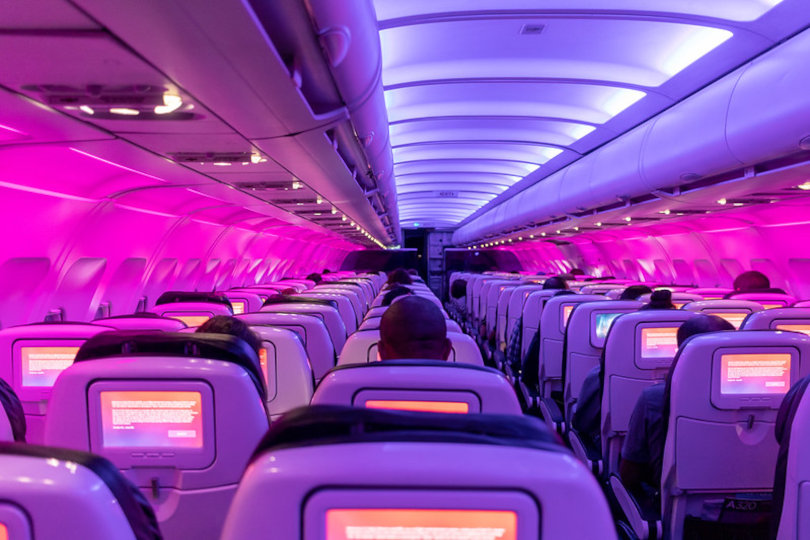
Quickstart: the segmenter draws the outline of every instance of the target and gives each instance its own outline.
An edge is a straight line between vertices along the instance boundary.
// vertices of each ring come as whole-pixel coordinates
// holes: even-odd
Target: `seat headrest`
[[[355,364],[346,364],[337,366],[331,369],[330,372],[354,369],[361,369],[382,368],[394,366],[438,367],[439,368],[466,369],[502,375],[501,372],[493,368],[471,364],[467,364],[456,362],[451,362],[444,360],[420,359],[391,359],[374,362]]]
[[[179,291],[169,291],[162,294],[157,300],[155,306],[159,305],[175,303],[200,302],[222,304],[231,307],[231,303],[227,297],[218,293]]]
[[[93,320],[97,324],[102,323],[107,320],[132,319],[170,319],[156,313],[150,312],[140,312],[132,314],[128,314],[106,317]]]
[[[255,451],[251,461],[272,449],[346,443],[403,441],[408,442],[451,442],[526,447],[552,451],[566,452],[555,434],[549,431],[539,419],[527,416],[486,414],[466,415],[447,413],[429,413],[362,408],[330,405],[315,405],[295,409],[285,414],[273,424]]]
[[[149,503],[137,488],[132,484],[119,472],[118,468],[105,458],[91,453],[68,449],[15,443],[0,443],[0,455],[20,456],[45,459],[53,459],[74,463],[88,469],[104,482],[119,504],[132,530],[136,540],[161,540],[162,537],[155,514]]]
[[[324,298],[304,297],[289,295],[280,295],[267,298],[264,302],[263,306],[278,304],[293,303],[314,304],[319,305],[323,305],[338,309],[337,301]]]
[[[264,402],[266,400],[266,390],[258,356],[249,344],[238,337],[226,334],[165,332],[159,331],[115,331],[101,333],[87,340],[78,351],[74,362],[78,362],[120,356],[165,356],[194,357],[225,361],[242,366],[248,372]]]

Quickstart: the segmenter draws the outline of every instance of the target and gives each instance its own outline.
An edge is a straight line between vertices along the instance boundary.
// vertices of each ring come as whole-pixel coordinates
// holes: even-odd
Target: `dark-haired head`
[[[413,294],[412,290],[406,287],[402,286],[393,286],[384,296],[381,305],[384,306],[390,306],[394,300],[402,296],[407,295]]]
[[[543,289],[568,289],[567,283],[563,277],[559,276],[547,278],[543,284]]]
[[[467,281],[463,279],[456,279],[451,285],[450,294],[452,298],[459,299],[466,297],[467,285]]]
[[[733,285],[735,292],[741,292],[761,290],[770,288],[770,282],[767,276],[760,272],[751,270],[744,272],[735,278]]]
[[[387,285],[391,286],[396,284],[403,285],[409,285],[413,283],[411,276],[408,271],[403,268],[398,268],[388,273]]]
[[[227,315],[218,315],[211,318],[196,329],[195,333],[215,333],[232,335],[242,339],[259,355],[262,345],[260,338],[241,320]]]
[[[320,274],[316,273],[312,273],[308,275],[307,274],[306,279],[314,282],[317,284],[321,282],[322,278]]]
[[[678,330],[677,335],[677,340],[679,348],[690,336],[706,333],[721,331],[734,331],[735,329],[732,324],[719,316],[706,314],[696,314],[681,325]]]
[[[632,285],[623,290],[618,300],[638,300],[640,296],[647,294],[651,294],[653,292],[651,288],[645,285]]]
[[[652,292],[649,303],[640,308],[640,310],[652,310],[675,309],[675,307],[672,301],[672,291],[661,289]]]
[[[452,345],[447,336],[445,319],[440,309],[430,300],[417,296],[407,296],[395,302],[385,311],[380,322],[380,340],[378,344],[379,355],[382,360],[403,359],[425,359],[446,360],[449,356]]]

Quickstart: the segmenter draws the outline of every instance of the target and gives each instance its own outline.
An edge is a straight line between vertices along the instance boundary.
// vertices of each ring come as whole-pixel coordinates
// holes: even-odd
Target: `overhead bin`
[[[704,177],[773,159],[810,148],[810,63],[806,62],[806,52],[810,47],[810,31],[805,31],[787,42],[773,49],[654,118],[524,191],[520,199],[516,197],[497,206],[458,229],[453,236],[454,243],[462,244],[534,222],[540,222],[565,214],[596,209],[604,205],[644,195],[656,190],[674,187]],[[556,185],[559,184],[559,198],[555,197]]]

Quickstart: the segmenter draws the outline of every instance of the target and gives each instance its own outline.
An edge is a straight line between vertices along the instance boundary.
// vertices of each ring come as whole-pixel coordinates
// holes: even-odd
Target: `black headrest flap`
[[[163,356],[194,357],[231,362],[241,366],[247,371],[254,383],[263,401],[266,401],[266,390],[258,357],[255,351],[243,339],[227,334],[164,332],[156,331],[122,331],[104,332],[90,338],[82,345],[75,358],[75,362],[120,356]]]
[[[230,301],[226,296],[216,293],[180,291],[169,291],[162,294],[156,301],[156,305],[172,303],[202,302],[222,304],[232,308]]]
[[[263,306],[282,304],[309,304],[329,306],[335,309],[338,309],[337,301],[325,298],[302,297],[291,295],[276,295],[268,298],[264,301]]]
[[[566,451],[555,434],[549,431],[539,419],[533,417],[512,415],[428,413],[372,409],[329,405],[319,405],[294,409],[283,415],[278,421],[274,422],[254,453],[252,460],[272,449],[288,448],[332,444],[367,442],[450,442],[527,447],[553,451]]]
[[[117,500],[119,505],[128,521],[136,540],[161,540],[162,536],[153,510],[149,503],[136,487],[127,480],[111,462],[104,458],[90,453],[67,449],[15,443],[0,443],[0,455],[8,455],[25,456],[46,459],[54,459],[73,462],[91,471],[106,484],[110,491]]]

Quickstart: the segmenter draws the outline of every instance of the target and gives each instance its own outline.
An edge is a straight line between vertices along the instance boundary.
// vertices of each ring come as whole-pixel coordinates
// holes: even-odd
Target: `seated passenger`
[[[0,404],[8,419],[11,429],[13,440],[17,442],[26,442],[26,433],[27,427],[23,407],[19,398],[10,385],[4,380],[0,378]]]
[[[591,370],[583,381],[575,412],[572,418],[572,426],[577,432],[591,455],[595,458],[599,458],[601,453],[601,407],[603,382],[602,375],[602,363]],[[674,309],[671,299],[671,292],[667,290],[652,291],[651,301],[639,310]],[[649,288],[644,286],[633,286],[642,291]],[[604,362],[604,352],[601,360]],[[648,293],[642,292],[637,296]],[[629,287],[626,291],[634,287]]]
[[[544,281],[542,287],[544,290],[551,289],[559,289],[564,290],[569,289],[566,280],[561,276],[554,276]]]
[[[234,317],[222,315],[218,315],[209,319],[195,330],[195,333],[214,333],[231,335],[240,338],[248,344],[256,353],[258,357],[262,348],[261,340],[249,327],[246,323],[241,320]]]
[[[390,306],[396,299],[406,295],[410,295],[414,292],[406,287],[399,286],[395,286],[388,291],[384,296],[381,305],[384,306]]]
[[[516,329],[513,331],[512,342],[514,348],[511,351],[507,348],[506,357],[506,361],[512,363],[516,361],[520,361],[521,369],[521,379],[527,386],[536,387],[539,377],[539,360],[540,328],[535,332],[524,356],[521,361],[520,355],[522,336],[522,316],[520,321],[516,325]],[[568,290],[566,286],[554,293],[553,297],[565,295],[573,295],[577,293]],[[557,287],[547,287],[550,289]]]
[[[666,437],[669,403],[669,386],[672,374],[678,358],[677,354],[669,369],[667,380],[646,388],[638,400],[631,416],[626,436],[622,447],[620,467],[620,475],[625,486],[630,490],[642,496],[648,501],[655,500],[660,487],[664,445]],[[680,325],[677,334],[678,348],[691,336],[705,333],[721,331],[734,331],[733,325],[718,316],[699,314]]]
[[[451,341],[447,338],[446,325],[443,314],[437,306],[429,300],[418,296],[406,296],[391,305],[382,316],[380,323],[380,338],[378,344],[379,356],[381,360],[403,359],[424,359],[447,360],[452,349]]]
[[[397,285],[412,285],[413,281],[408,271],[402,268],[398,268],[388,273],[388,278],[385,287],[389,289]]]
[[[647,286],[643,285],[633,285],[626,288],[620,295],[619,300],[637,300],[643,295],[648,294],[652,294],[653,292],[651,288]]]
[[[449,305],[451,308],[452,314],[457,321],[465,321],[467,317],[466,301],[467,287],[467,281],[463,279],[457,279],[452,284],[450,290],[450,301]]]
[[[307,275],[305,279],[315,282],[317,284],[321,282],[322,278],[320,274],[316,273],[312,273],[308,275]]]
[[[737,294],[746,293],[755,293],[759,292],[785,294],[784,290],[777,288],[772,288],[768,277],[761,272],[752,270],[744,272],[736,277],[733,283],[733,287],[734,291],[726,295],[725,298],[730,298]]]

